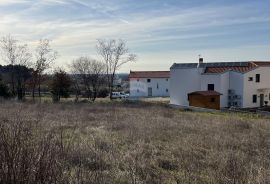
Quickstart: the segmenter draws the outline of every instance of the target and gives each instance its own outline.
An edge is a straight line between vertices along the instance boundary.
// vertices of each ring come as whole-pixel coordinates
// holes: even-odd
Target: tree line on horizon
[[[43,86],[48,86],[49,92],[55,102],[60,101],[60,97],[68,97],[71,91],[75,96],[76,102],[84,91],[84,96],[93,101],[101,94],[104,96],[108,94],[111,99],[114,88],[114,80],[116,76],[116,73],[121,66],[125,64],[136,60],[136,54],[130,54],[125,41],[120,39],[118,40],[113,39],[107,40],[97,39],[96,50],[101,59],[99,60],[88,57],[79,57],[75,59],[68,65],[69,73],[62,68],[55,68],[54,65],[56,60],[59,56],[58,52],[51,47],[51,41],[47,39],[41,39],[35,49],[31,51],[27,44],[22,44],[11,35],[7,35],[0,39],[0,53],[3,61],[6,65],[0,66],[0,97],[8,99],[15,98],[19,100],[25,99],[26,93],[29,93],[34,100],[37,96],[41,99]],[[52,69],[54,71],[51,76],[47,72]]]

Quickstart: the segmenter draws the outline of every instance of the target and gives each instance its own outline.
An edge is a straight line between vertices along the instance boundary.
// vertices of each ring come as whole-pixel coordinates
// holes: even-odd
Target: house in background
[[[168,71],[130,71],[129,79],[130,85],[130,97],[169,97],[170,72]]]
[[[205,94],[212,95],[207,91],[215,91],[215,94],[220,94],[220,102],[216,102],[215,96],[208,98],[208,106],[214,105],[215,106],[219,103],[220,108],[232,107],[249,108],[260,107],[269,104],[270,100],[270,62],[246,61],[248,62],[228,62],[208,63],[204,63],[202,58],[200,58],[199,63],[184,63],[174,64],[170,69],[170,103],[175,105],[184,106],[191,106],[195,104],[190,99],[190,95],[199,94]],[[199,107],[206,106],[201,104]],[[196,102],[198,105],[198,96]],[[202,100],[206,100],[206,98],[201,98]]]

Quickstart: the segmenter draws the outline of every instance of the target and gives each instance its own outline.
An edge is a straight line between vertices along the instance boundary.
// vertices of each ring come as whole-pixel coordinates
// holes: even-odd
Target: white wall
[[[189,106],[188,95],[189,93],[200,90],[201,86],[200,83],[200,79],[202,71],[202,69],[200,68],[184,68],[180,69],[171,69],[170,73],[171,77],[170,82],[170,103],[172,104],[184,106]]]
[[[220,88],[221,91],[219,92],[222,93],[221,100],[221,108],[229,107],[228,106],[228,91],[230,88],[230,78],[231,72],[228,72],[221,74],[221,76],[220,83],[221,81]]]
[[[227,107],[228,105],[228,97],[229,83],[229,79],[230,73],[228,72],[221,74],[202,74],[201,79],[201,91],[207,91],[208,89],[208,84],[214,84],[215,88],[215,92],[216,91],[222,94],[220,98],[220,102],[221,108]]]
[[[130,96],[133,97],[148,97],[148,88],[152,88],[152,96],[155,97],[168,97],[170,94],[170,88],[169,90],[170,84],[170,79],[168,78],[141,78],[137,79],[130,79]],[[151,79],[151,82],[147,82],[147,79]]]
[[[130,96],[133,97],[147,96],[148,94],[146,83],[144,79],[130,79]]]
[[[264,101],[268,101],[268,103],[270,102],[269,98],[270,88],[270,67],[259,67],[249,72],[245,73],[243,78],[244,82],[244,98],[243,96],[244,101],[243,103],[244,107],[251,107],[249,108],[255,107],[259,107],[260,105],[260,100],[259,96],[260,94],[264,94]],[[258,83],[256,83],[256,74],[260,74],[260,82]],[[253,103],[253,95],[257,94],[257,103]],[[249,81],[249,77],[253,77],[253,81]],[[258,90],[260,89],[266,89],[264,90]]]
[[[237,96],[238,95],[243,96],[243,74],[237,72],[229,71],[222,74],[202,74],[204,69],[192,68],[186,68],[182,69],[171,69],[170,96],[171,97],[170,102],[172,104],[184,106],[189,106],[188,98],[188,94],[195,91],[208,91],[208,84],[215,84],[215,91],[216,91],[222,94],[220,104],[221,104],[221,108],[228,107],[228,90],[231,89],[235,90]],[[241,105],[243,104],[241,98]]]
[[[203,91],[207,91],[208,89],[208,84],[214,84],[215,88],[215,91],[220,92],[221,92],[220,81],[221,76],[219,75],[207,74],[203,74],[205,75],[201,75],[201,86],[200,90]]]
[[[241,105],[240,107],[243,107],[243,74],[238,72],[234,72],[232,71],[230,72],[229,85],[229,89],[234,90],[236,96],[237,95],[241,96],[241,99],[237,101],[240,101]]]
[[[215,84],[215,90],[223,94],[221,97],[221,107],[228,107],[228,90],[230,89],[235,91],[235,95],[241,96],[240,103],[242,108],[259,107],[260,105],[260,94],[264,94],[264,101],[268,101],[270,106],[270,67],[259,67],[255,69],[244,74],[237,72],[231,71],[221,74],[202,74],[203,69],[197,68],[193,68],[171,69],[170,94],[170,103],[175,105],[188,106],[189,104],[187,95],[192,92],[197,91],[203,91],[207,90],[209,84]],[[256,83],[256,74],[260,74],[260,83]],[[255,93],[258,97],[257,98],[257,103],[253,103],[253,96]],[[253,77],[253,81],[249,81],[249,77]]]

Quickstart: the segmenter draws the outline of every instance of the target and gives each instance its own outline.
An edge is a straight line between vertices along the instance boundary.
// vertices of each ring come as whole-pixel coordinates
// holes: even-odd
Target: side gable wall
[[[171,74],[170,72],[171,77],[170,84],[170,103],[176,105],[185,106],[189,106],[188,95],[190,93],[195,91],[199,91],[201,87],[200,82],[201,74],[204,70],[200,68],[184,68],[182,69],[171,69]]]
[[[269,96],[270,90],[267,90],[267,88],[270,89],[270,67],[259,67],[257,68],[246,73],[245,72],[243,80],[244,82],[244,97],[243,95],[244,103],[244,107],[259,107],[260,105],[260,100],[259,96],[260,94],[264,94],[264,101],[266,101],[270,102]],[[257,103],[253,103],[252,98],[255,94],[258,96],[257,101]],[[256,74],[260,74],[260,82],[258,83],[256,83]],[[253,81],[249,81],[249,77],[253,77]],[[260,91],[258,90],[261,89],[266,89],[262,91]]]

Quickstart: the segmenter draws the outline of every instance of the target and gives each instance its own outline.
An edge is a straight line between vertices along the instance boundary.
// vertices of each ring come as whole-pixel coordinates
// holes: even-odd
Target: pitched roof
[[[188,94],[189,95],[195,95],[210,96],[218,96],[222,95],[222,94],[216,91],[196,91]]]
[[[254,63],[250,62],[246,65],[242,66],[222,66],[206,67],[204,74],[205,73],[223,73],[227,71],[233,71],[237,72],[244,73],[253,69],[259,66]]]
[[[174,63],[171,68],[172,69],[190,68],[198,68],[215,67],[224,67],[241,66],[247,66],[249,62],[213,62],[211,63]]]
[[[215,73],[223,73],[229,71],[233,71],[243,73],[247,72],[258,67],[262,67],[269,66],[270,68],[270,62],[268,61],[248,61],[244,62],[225,62],[205,63],[200,63],[202,64],[194,63],[176,63],[170,68],[173,69],[192,68],[203,68],[205,69],[204,73],[208,74]]]
[[[259,66],[270,66],[270,61],[251,61],[254,63]]]
[[[170,71],[130,71],[129,78],[170,78]]]

